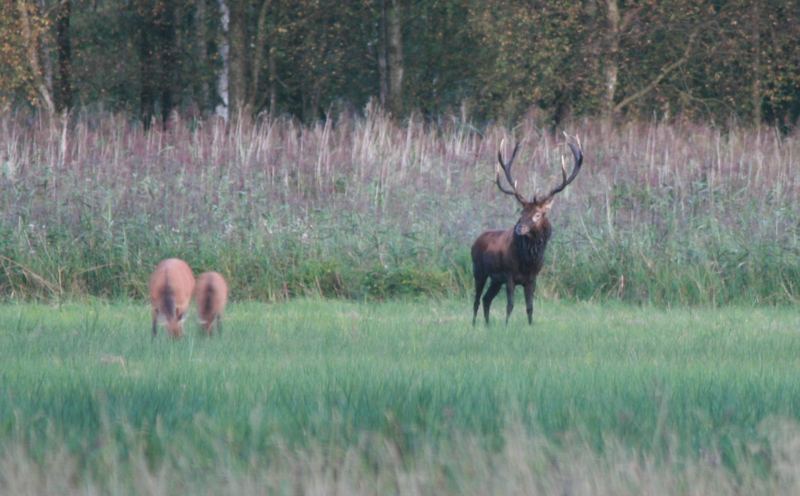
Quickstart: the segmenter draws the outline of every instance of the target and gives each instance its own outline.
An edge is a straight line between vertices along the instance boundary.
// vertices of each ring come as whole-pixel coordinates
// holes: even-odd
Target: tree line
[[[553,126],[575,116],[599,116],[614,120],[642,118],[738,121],[792,128],[800,115],[800,0],[350,0],[0,0],[0,108],[58,113],[74,109],[129,113],[146,123],[166,122],[172,112],[195,116],[272,113],[292,115],[309,122],[333,111],[360,110],[371,101],[399,117],[416,111],[433,119],[452,113],[481,121],[513,120],[527,113]]]

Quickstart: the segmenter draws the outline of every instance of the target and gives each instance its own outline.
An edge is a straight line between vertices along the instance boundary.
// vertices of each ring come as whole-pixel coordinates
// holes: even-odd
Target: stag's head
[[[535,194],[529,202],[517,189],[517,183],[512,179],[511,168],[519,148],[519,143],[517,143],[508,162],[503,159],[502,153],[498,151],[498,159],[499,165],[496,176],[496,183],[499,189],[504,193],[515,197],[522,207],[522,212],[520,218],[514,228],[517,235],[530,235],[543,229],[548,225],[547,215],[551,208],[555,195],[561,192],[574,180],[581,168],[583,157],[580,147],[568,142],[574,158],[574,164],[572,172],[568,175],[563,158],[561,166],[562,174],[562,182],[543,197],[539,199]],[[501,169],[510,188],[503,187],[501,180]]]

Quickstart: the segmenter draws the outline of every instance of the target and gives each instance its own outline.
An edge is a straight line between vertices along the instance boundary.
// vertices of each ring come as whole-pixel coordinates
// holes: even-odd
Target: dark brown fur
[[[582,154],[580,149],[570,144],[575,160],[575,168],[568,179],[564,169],[562,185],[552,190],[543,200],[526,201],[518,192],[510,172],[519,145],[517,144],[507,165],[499,153],[498,158],[506,179],[513,189],[506,189],[501,185],[499,170],[496,179],[498,187],[505,193],[514,196],[522,206],[522,214],[514,227],[507,230],[492,230],[482,233],[473,244],[471,252],[475,282],[475,295],[473,313],[473,326],[482,300],[485,320],[488,325],[491,302],[505,283],[507,299],[506,324],[513,309],[514,292],[516,285],[522,285],[524,289],[528,322],[532,325],[533,307],[533,299],[536,283],[536,278],[542,268],[545,250],[552,233],[552,228],[547,216],[552,204],[554,195],[563,190],[576,176],[582,164]],[[487,280],[491,281],[488,289],[481,300],[481,295]]]

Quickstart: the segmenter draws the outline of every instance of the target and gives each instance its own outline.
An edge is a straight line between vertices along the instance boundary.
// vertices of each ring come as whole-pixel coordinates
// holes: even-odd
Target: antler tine
[[[515,146],[512,152],[512,155],[510,159],[506,164],[502,156],[502,148],[504,143],[504,139],[501,143],[501,150],[498,150],[498,160],[500,163],[510,184],[514,183],[513,182],[510,173],[513,163],[518,151],[520,144],[519,142],[515,143]]]
[[[500,172],[498,169],[496,172],[496,184],[500,190],[504,193],[515,197],[521,203],[525,203],[524,199],[518,192],[516,188],[516,181],[510,184],[513,189],[509,190],[504,187],[501,182],[501,177]]]
[[[575,178],[581,169],[583,158],[581,147],[570,142],[567,143],[573,155],[575,164],[568,178],[563,157],[561,166],[562,172],[562,183],[551,191],[547,196],[548,199],[553,197],[556,194],[564,190]]]
[[[517,183],[511,176],[511,168],[520,146],[520,142],[517,142],[512,153],[510,160],[506,163],[503,158],[502,154],[502,150],[498,150],[498,160],[500,168],[502,168],[506,179],[508,183],[512,188],[512,190],[508,190],[502,186],[500,178],[500,171],[496,169],[496,183],[498,187],[503,193],[514,196],[520,203],[524,204],[525,201],[521,194],[518,192],[516,187]],[[501,143],[501,149],[504,143],[504,139]]]

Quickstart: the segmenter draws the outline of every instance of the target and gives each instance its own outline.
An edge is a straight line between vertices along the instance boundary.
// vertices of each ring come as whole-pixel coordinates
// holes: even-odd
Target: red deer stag
[[[160,262],[155,269],[150,278],[149,285],[153,319],[152,324],[152,337],[155,338],[157,333],[157,325],[160,320],[164,321],[168,332],[174,338],[180,338],[183,333],[183,325],[190,303],[195,283],[194,275],[186,262],[176,258],[170,258]]]
[[[212,326],[216,320],[218,333],[222,334],[222,329],[221,316],[227,301],[228,287],[224,278],[218,272],[206,272],[198,276],[196,286],[195,297],[201,324],[209,337],[212,333]]]
[[[505,283],[507,295],[506,325],[513,308],[514,290],[517,284],[523,285],[529,324],[532,324],[533,302],[536,278],[543,265],[543,258],[547,243],[551,235],[551,225],[547,217],[555,195],[565,189],[575,178],[581,168],[583,157],[581,147],[568,143],[574,157],[574,168],[568,176],[562,160],[562,183],[539,200],[535,195],[529,202],[516,190],[516,183],[511,176],[511,168],[519,147],[517,142],[508,163],[504,161],[502,153],[498,152],[499,167],[496,176],[496,183],[501,192],[515,197],[522,207],[522,213],[514,228],[506,230],[492,230],[483,232],[475,241],[471,251],[476,289],[474,303],[473,326],[475,324],[483,290],[487,279],[491,280],[489,287],[482,299],[485,321],[488,326],[491,302]],[[500,169],[501,168],[511,189],[504,187],[501,182]]]

